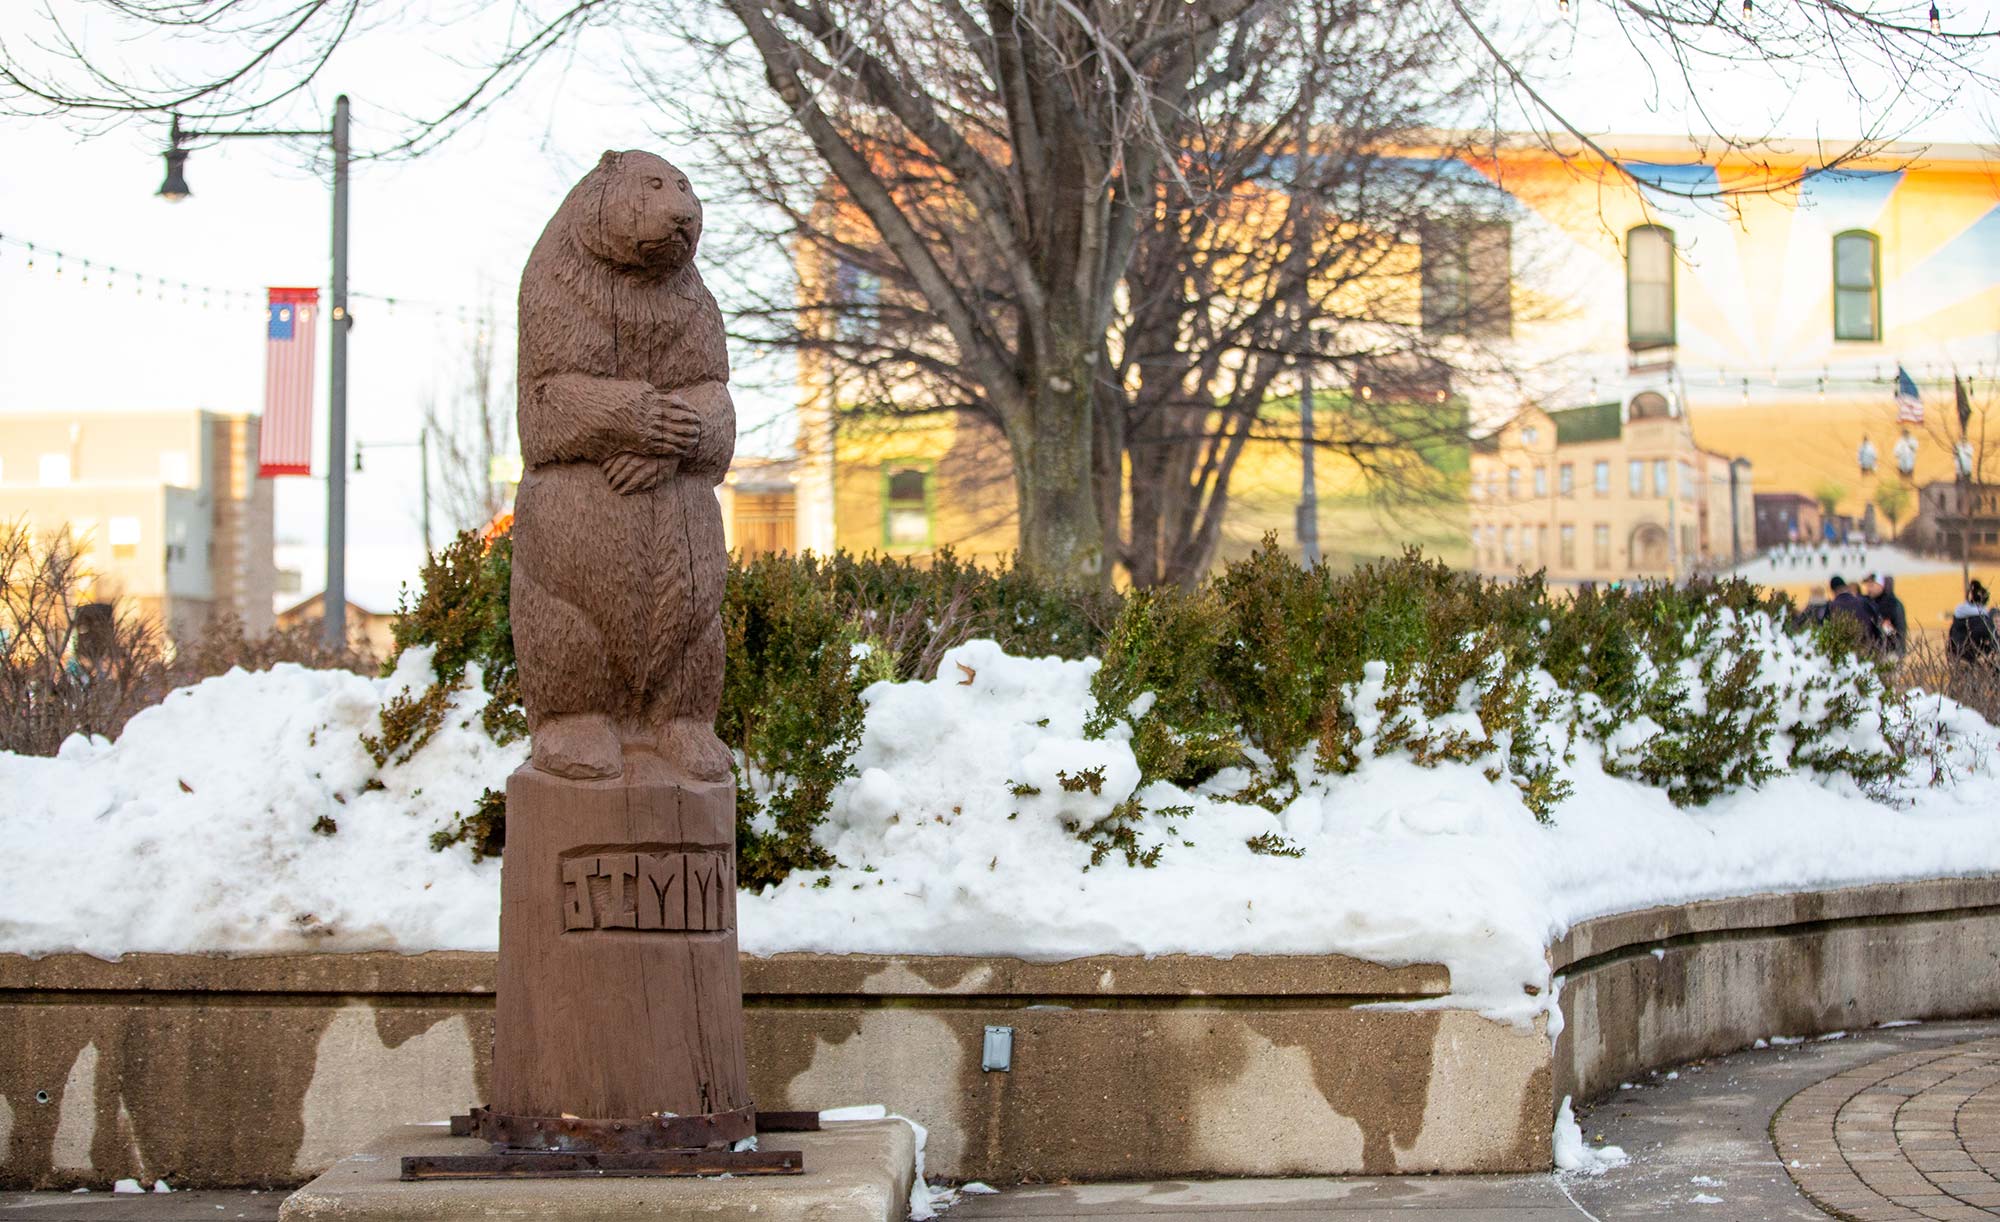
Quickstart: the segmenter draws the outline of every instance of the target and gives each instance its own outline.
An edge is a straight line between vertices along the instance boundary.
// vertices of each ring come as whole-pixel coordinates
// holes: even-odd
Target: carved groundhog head
[[[665,159],[642,151],[606,151],[596,169],[575,194],[585,196],[583,213],[576,217],[578,240],[590,253],[613,264],[663,275],[678,271],[692,259],[700,237],[703,211],[685,175]]]

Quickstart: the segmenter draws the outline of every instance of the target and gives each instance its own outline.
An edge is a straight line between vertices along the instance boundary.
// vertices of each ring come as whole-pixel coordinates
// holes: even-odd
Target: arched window
[[[1674,237],[1671,230],[1657,225],[1641,225],[1627,232],[1628,345],[1634,350],[1669,346],[1675,344]]]
[[[1879,238],[1868,231],[1854,230],[1835,235],[1833,247],[1834,281],[1834,336],[1835,340],[1872,342],[1881,339]]]

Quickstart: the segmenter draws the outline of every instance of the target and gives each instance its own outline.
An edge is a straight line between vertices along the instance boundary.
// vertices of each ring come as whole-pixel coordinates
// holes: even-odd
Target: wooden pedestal
[[[734,789],[727,783],[680,783],[653,770],[634,770],[615,781],[572,782],[524,766],[510,777],[490,1114],[503,1120],[511,1145],[580,1148],[712,1145],[739,1140],[756,1132],[745,1058],[736,929]]]

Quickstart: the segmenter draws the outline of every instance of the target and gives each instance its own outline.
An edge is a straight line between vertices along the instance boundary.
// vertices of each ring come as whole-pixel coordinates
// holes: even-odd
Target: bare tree
[[[479,527],[492,520],[506,505],[505,485],[496,479],[496,460],[505,461],[516,453],[513,380],[496,370],[495,328],[491,316],[481,316],[465,344],[464,381],[441,402],[434,396],[425,408],[425,418],[438,484],[435,496],[454,532]]]
[[[1119,363],[1200,321],[1197,310],[1138,333],[1118,330],[1142,245],[1223,230],[1194,218],[1234,198],[1211,161],[1277,130],[1308,155],[1323,111],[1351,92],[1317,60],[1329,34],[1386,14],[1428,26],[1454,56],[1469,55],[1532,125],[1615,168],[1620,164],[1539,85],[1528,53],[1558,18],[1481,0],[1411,0],[1389,5],[1333,0],[563,0],[523,14],[456,103],[388,149],[413,152],[479,114],[553,52],[597,29],[614,28],[633,40],[666,33],[705,47],[715,62],[703,88],[677,73],[668,102],[681,128],[714,137],[715,154],[800,238],[833,231],[842,262],[877,265],[909,284],[925,340],[871,359],[940,384],[934,407],[961,401],[1004,435],[1016,485],[1022,562],[1061,580],[1105,580],[1116,556],[1161,573],[1198,559],[1227,498],[1226,465],[1249,434],[1245,412],[1219,400],[1201,432],[1200,477],[1181,476],[1142,512],[1139,547],[1120,539],[1119,473],[1132,435],[1171,472],[1190,467],[1147,430],[1179,443],[1211,394],[1260,405],[1304,348],[1318,310],[1275,289],[1252,298],[1275,306],[1221,346],[1229,389],[1197,371],[1153,376],[1160,393],[1146,406],[1143,375]],[[1603,0],[1658,73],[1661,91],[1704,102],[1702,80],[1716,70],[1843,78],[1879,118],[1860,139],[1819,159],[1829,166],[1879,150],[1914,102],[1941,105],[1968,83],[1992,83],[1975,53],[1992,32],[1932,34],[1924,7],[1891,0],[1804,0],[1754,7],[1707,0]],[[205,124],[285,106],[366,16],[402,8],[380,0],[98,0],[113,21],[146,32],[224,40],[242,51],[210,73],[176,68],[142,81],[94,56],[53,13],[43,46],[0,45],[0,90],[15,109],[109,115],[185,110]],[[1305,221],[1340,213],[1305,210],[1279,228],[1280,266],[1311,294],[1316,249]],[[1685,193],[1774,190],[1798,179],[1796,167],[1779,166]],[[1718,150],[1754,154],[1767,133],[1715,122]],[[1379,363],[1378,346],[1335,339],[1342,356]],[[762,73],[767,89],[746,88],[744,68]],[[860,237],[843,244],[831,215]],[[1253,105],[1223,114],[1230,97]]]
[[[1311,444],[1337,451],[1374,491],[1404,503],[1436,502],[1457,491],[1447,467],[1412,457],[1465,443],[1465,407],[1448,393],[1451,381],[1500,367],[1489,342],[1509,333],[1508,250],[1480,239],[1504,228],[1505,195],[1465,167],[1462,156],[1482,150],[1480,74],[1457,66],[1450,28],[1422,9],[1325,2],[1293,7],[1280,20],[1236,25],[1222,71],[1161,127],[1174,155],[1156,160],[1149,202],[1127,208],[1129,254],[1106,302],[1108,325],[1090,359],[1090,494],[1102,544],[1136,584],[1191,583],[1211,566],[1230,499],[1231,476],[1250,441]],[[924,284],[804,139],[767,134],[772,118],[742,104],[707,120],[712,145],[757,202],[782,219],[763,236],[794,251],[799,281],[769,286],[742,315],[753,338],[797,349],[818,398],[839,405],[840,421],[959,412],[989,423],[1011,449],[1018,437],[938,313]],[[959,175],[931,144],[882,124],[867,131],[866,152],[897,213],[1013,346],[1011,361],[1032,353],[1034,336],[1017,322],[1036,315],[1014,252],[996,248],[974,201],[951,189]],[[1311,442],[1299,439],[1295,391],[1304,364],[1337,386]],[[1469,242],[1481,271],[1447,294],[1418,274],[1419,265],[1463,267]],[[1004,108],[953,78],[929,86],[967,111],[990,110],[1000,130]]]
[[[1454,384],[1489,379],[1505,369],[1501,348],[1515,324],[1507,196],[1465,164],[1491,148],[1476,61],[1469,72],[1454,40],[1460,32],[1421,6],[1339,5],[1298,10],[1292,18],[1306,46],[1295,73],[1272,83],[1256,72],[1215,95],[1182,133],[1188,175],[1201,175],[1193,193],[1165,180],[1125,276],[1109,377],[1101,387],[1109,463],[1125,462],[1128,505],[1106,504],[1105,519],[1126,524],[1120,557],[1135,584],[1191,584],[1211,568],[1230,500],[1232,474],[1250,442],[1309,445],[1335,453],[1380,502],[1407,507],[1457,499],[1459,470],[1434,460],[1440,450],[1463,452],[1468,421]],[[1297,396],[1313,382],[1321,389],[1311,439],[1301,435]]]
[[[166,671],[158,629],[127,608],[118,610],[89,596],[84,563],[68,532],[38,540],[24,523],[0,523],[0,750],[51,756],[71,733],[114,735],[135,708],[154,701],[165,688]]]
[[[67,531],[38,538],[25,522],[0,522],[0,751],[53,756],[71,734],[116,736],[135,713],[162,700],[171,690],[238,667],[257,671],[282,662],[373,673],[376,661],[352,650],[329,650],[320,640],[317,625],[300,625],[251,639],[232,616],[210,621],[200,636],[168,643],[157,622],[131,600],[115,600],[89,570],[86,557]]]

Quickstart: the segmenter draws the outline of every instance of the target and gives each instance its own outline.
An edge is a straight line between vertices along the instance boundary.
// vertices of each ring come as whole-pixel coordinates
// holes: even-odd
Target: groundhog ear
[[[613,166],[619,161],[621,154],[614,150],[607,150],[602,154],[599,164],[600,168],[608,168]]]

